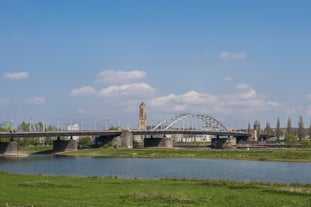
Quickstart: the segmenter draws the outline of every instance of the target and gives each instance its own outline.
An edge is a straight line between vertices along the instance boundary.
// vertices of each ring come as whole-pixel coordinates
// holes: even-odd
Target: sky
[[[307,0],[162,0],[64,0],[0,0],[0,121],[12,121],[15,127],[22,121],[38,122],[43,120],[47,124],[66,123],[70,122],[94,125],[99,129],[104,128],[108,125],[117,125],[137,128],[138,108],[141,101],[147,105],[148,124],[153,125],[174,115],[185,113],[195,113],[206,114],[213,117],[228,127],[239,128],[247,128],[247,124],[259,120],[263,126],[268,122],[274,127],[279,117],[284,127],[289,117],[295,127],[301,115],[307,128],[310,124],[311,116],[311,11],[311,1]]]

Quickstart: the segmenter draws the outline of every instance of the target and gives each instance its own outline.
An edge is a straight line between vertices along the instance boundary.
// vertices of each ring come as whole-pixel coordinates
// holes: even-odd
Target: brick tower
[[[146,105],[142,102],[139,107],[139,115],[138,126],[138,130],[147,130],[147,120]]]

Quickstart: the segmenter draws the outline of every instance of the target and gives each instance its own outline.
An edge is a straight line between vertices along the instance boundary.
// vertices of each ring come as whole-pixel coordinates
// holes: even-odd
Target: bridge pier
[[[53,151],[56,152],[72,151],[76,151],[78,148],[78,143],[77,141],[72,139],[72,136],[70,140],[62,140],[58,137],[53,143]]]
[[[16,142],[12,141],[8,142],[0,142],[0,154],[9,155],[16,155],[18,152],[18,146]]]
[[[132,149],[133,149],[134,141],[134,136],[132,132],[128,130],[123,130],[120,136],[115,137],[112,141],[114,145],[120,146],[125,148]]]
[[[162,138],[145,138],[144,141],[144,147],[152,147],[169,148],[173,148],[173,139],[169,137],[164,137]]]
[[[212,148],[220,149],[227,148],[232,148],[236,146],[236,138],[234,137],[221,138],[218,136],[217,135],[215,139],[214,137],[211,141],[211,144]]]

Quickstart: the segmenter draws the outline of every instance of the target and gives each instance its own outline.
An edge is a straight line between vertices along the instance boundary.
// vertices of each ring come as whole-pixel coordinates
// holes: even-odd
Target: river
[[[28,157],[18,158],[6,158],[0,157],[0,171],[22,174],[36,174],[59,175],[94,176],[114,176],[128,178],[150,178],[154,179],[163,178],[183,178],[194,179],[231,180],[240,181],[244,180],[259,181],[274,183],[274,182],[287,183],[307,183],[311,184],[311,163],[291,162],[278,162],[256,161],[234,160],[206,159],[195,159],[173,158],[168,159],[138,158],[102,158],[80,157],[76,158],[70,157],[59,157],[51,155],[32,155]]]

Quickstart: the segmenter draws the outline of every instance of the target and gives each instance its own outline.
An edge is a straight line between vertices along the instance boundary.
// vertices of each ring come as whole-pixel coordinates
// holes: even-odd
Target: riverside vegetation
[[[19,175],[0,172],[0,181],[1,185],[0,200],[0,206],[12,207],[25,206],[40,206],[45,207],[64,206],[68,207],[87,206],[231,206],[251,206],[255,207],[280,206],[310,206],[311,200],[311,188],[310,184],[301,185],[297,184],[286,185],[284,184],[275,184],[248,182],[197,180],[165,179],[156,180],[132,179],[125,179],[110,177],[91,177],[59,176],[27,175]]]
[[[125,149],[121,148],[117,149],[113,148],[94,148],[92,149],[85,149],[76,151],[59,153],[59,155],[70,156],[81,156],[104,157],[134,158],[195,158],[218,159],[233,159],[248,160],[271,161],[300,161],[311,162],[311,149],[267,149],[261,150],[257,149],[247,150],[219,150],[197,149],[158,149],[154,148],[140,149]]]
[[[165,149],[153,148],[135,149],[113,148],[102,148],[81,149],[76,151],[68,152],[57,153],[57,155],[66,156],[79,156],[102,157],[134,158],[193,158],[216,159],[232,159],[247,160],[270,161],[294,161],[311,162],[311,149],[288,148],[284,149],[266,149],[236,150],[223,150],[195,149]],[[19,150],[20,153],[29,154],[35,154],[52,153],[52,147],[40,147],[20,147]]]

